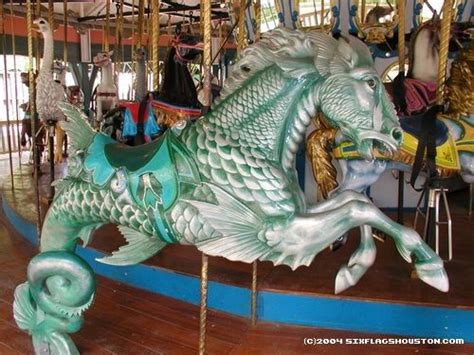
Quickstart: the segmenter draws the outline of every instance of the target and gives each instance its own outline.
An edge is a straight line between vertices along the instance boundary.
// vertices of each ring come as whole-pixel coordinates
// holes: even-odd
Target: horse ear
[[[114,52],[113,50],[112,50],[108,52],[109,57],[113,57],[112,56]]]

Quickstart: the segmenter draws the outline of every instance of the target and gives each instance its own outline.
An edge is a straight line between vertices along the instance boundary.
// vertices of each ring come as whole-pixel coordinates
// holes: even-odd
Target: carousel
[[[1,198],[0,223],[0,353],[73,354],[131,353],[222,354],[394,352],[474,353],[474,278],[472,209],[474,190],[474,4],[469,0],[184,0],[6,1],[0,6],[1,52],[0,79]]]

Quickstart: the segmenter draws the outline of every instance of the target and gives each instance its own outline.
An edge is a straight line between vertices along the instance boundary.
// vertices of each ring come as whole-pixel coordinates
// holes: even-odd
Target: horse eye
[[[376,85],[376,83],[374,79],[369,79],[368,81],[367,79],[367,84],[368,84],[370,88],[375,89]]]

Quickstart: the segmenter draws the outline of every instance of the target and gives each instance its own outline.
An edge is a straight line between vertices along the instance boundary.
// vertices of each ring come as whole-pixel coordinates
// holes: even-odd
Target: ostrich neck
[[[54,43],[53,36],[51,31],[50,31],[43,33],[44,43],[44,45],[43,60],[41,68],[41,72],[45,73],[46,72],[51,72],[53,63],[54,47]]]
[[[103,67],[102,68],[102,78],[101,83],[104,84],[111,84],[113,83],[112,72],[112,65],[110,64]]]

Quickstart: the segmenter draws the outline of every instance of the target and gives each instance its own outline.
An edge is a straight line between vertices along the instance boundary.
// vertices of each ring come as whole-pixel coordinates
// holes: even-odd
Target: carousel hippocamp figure
[[[315,256],[348,230],[363,225],[369,225],[383,231],[393,238],[402,258],[413,263],[421,280],[442,291],[449,291],[448,279],[441,259],[426,244],[414,230],[395,223],[374,206],[366,196],[353,191],[347,191],[321,203],[306,206],[296,178],[295,157],[312,117],[319,111],[353,143],[361,156],[371,158],[375,142],[388,151],[396,151],[400,143],[401,131],[395,111],[373,66],[373,61],[365,45],[354,38],[334,38],[322,33],[277,29],[245,50],[212,110],[195,123],[181,121],[152,143],[136,147],[128,147],[91,128],[80,111],[72,105],[60,104],[68,119],[62,124],[71,138],[72,151],[68,176],[56,183],[57,192],[43,224],[40,252],[29,263],[26,282],[18,286],[15,292],[14,313],[17,324],[32,335],[35,352],[68,354],[78,352],[68,334],[79,330],[83,322],[83,315],[93,302],[95,290],[94,273],[88,264],[73,252],[79,239],[88,244],[95,229],[106,223],[116,223],[128,243],[100,262],[113,265],[126,265],[138,263],[154,255],[167,245],[175,243],[194,245],[203,253],[249,263],[258,260],[265,260],[294,269],[311,263]],[[337,272],[335,291],[340,292],[357,283],[375,260],[375,242],[363,228],[361,243],[348,262]]]

